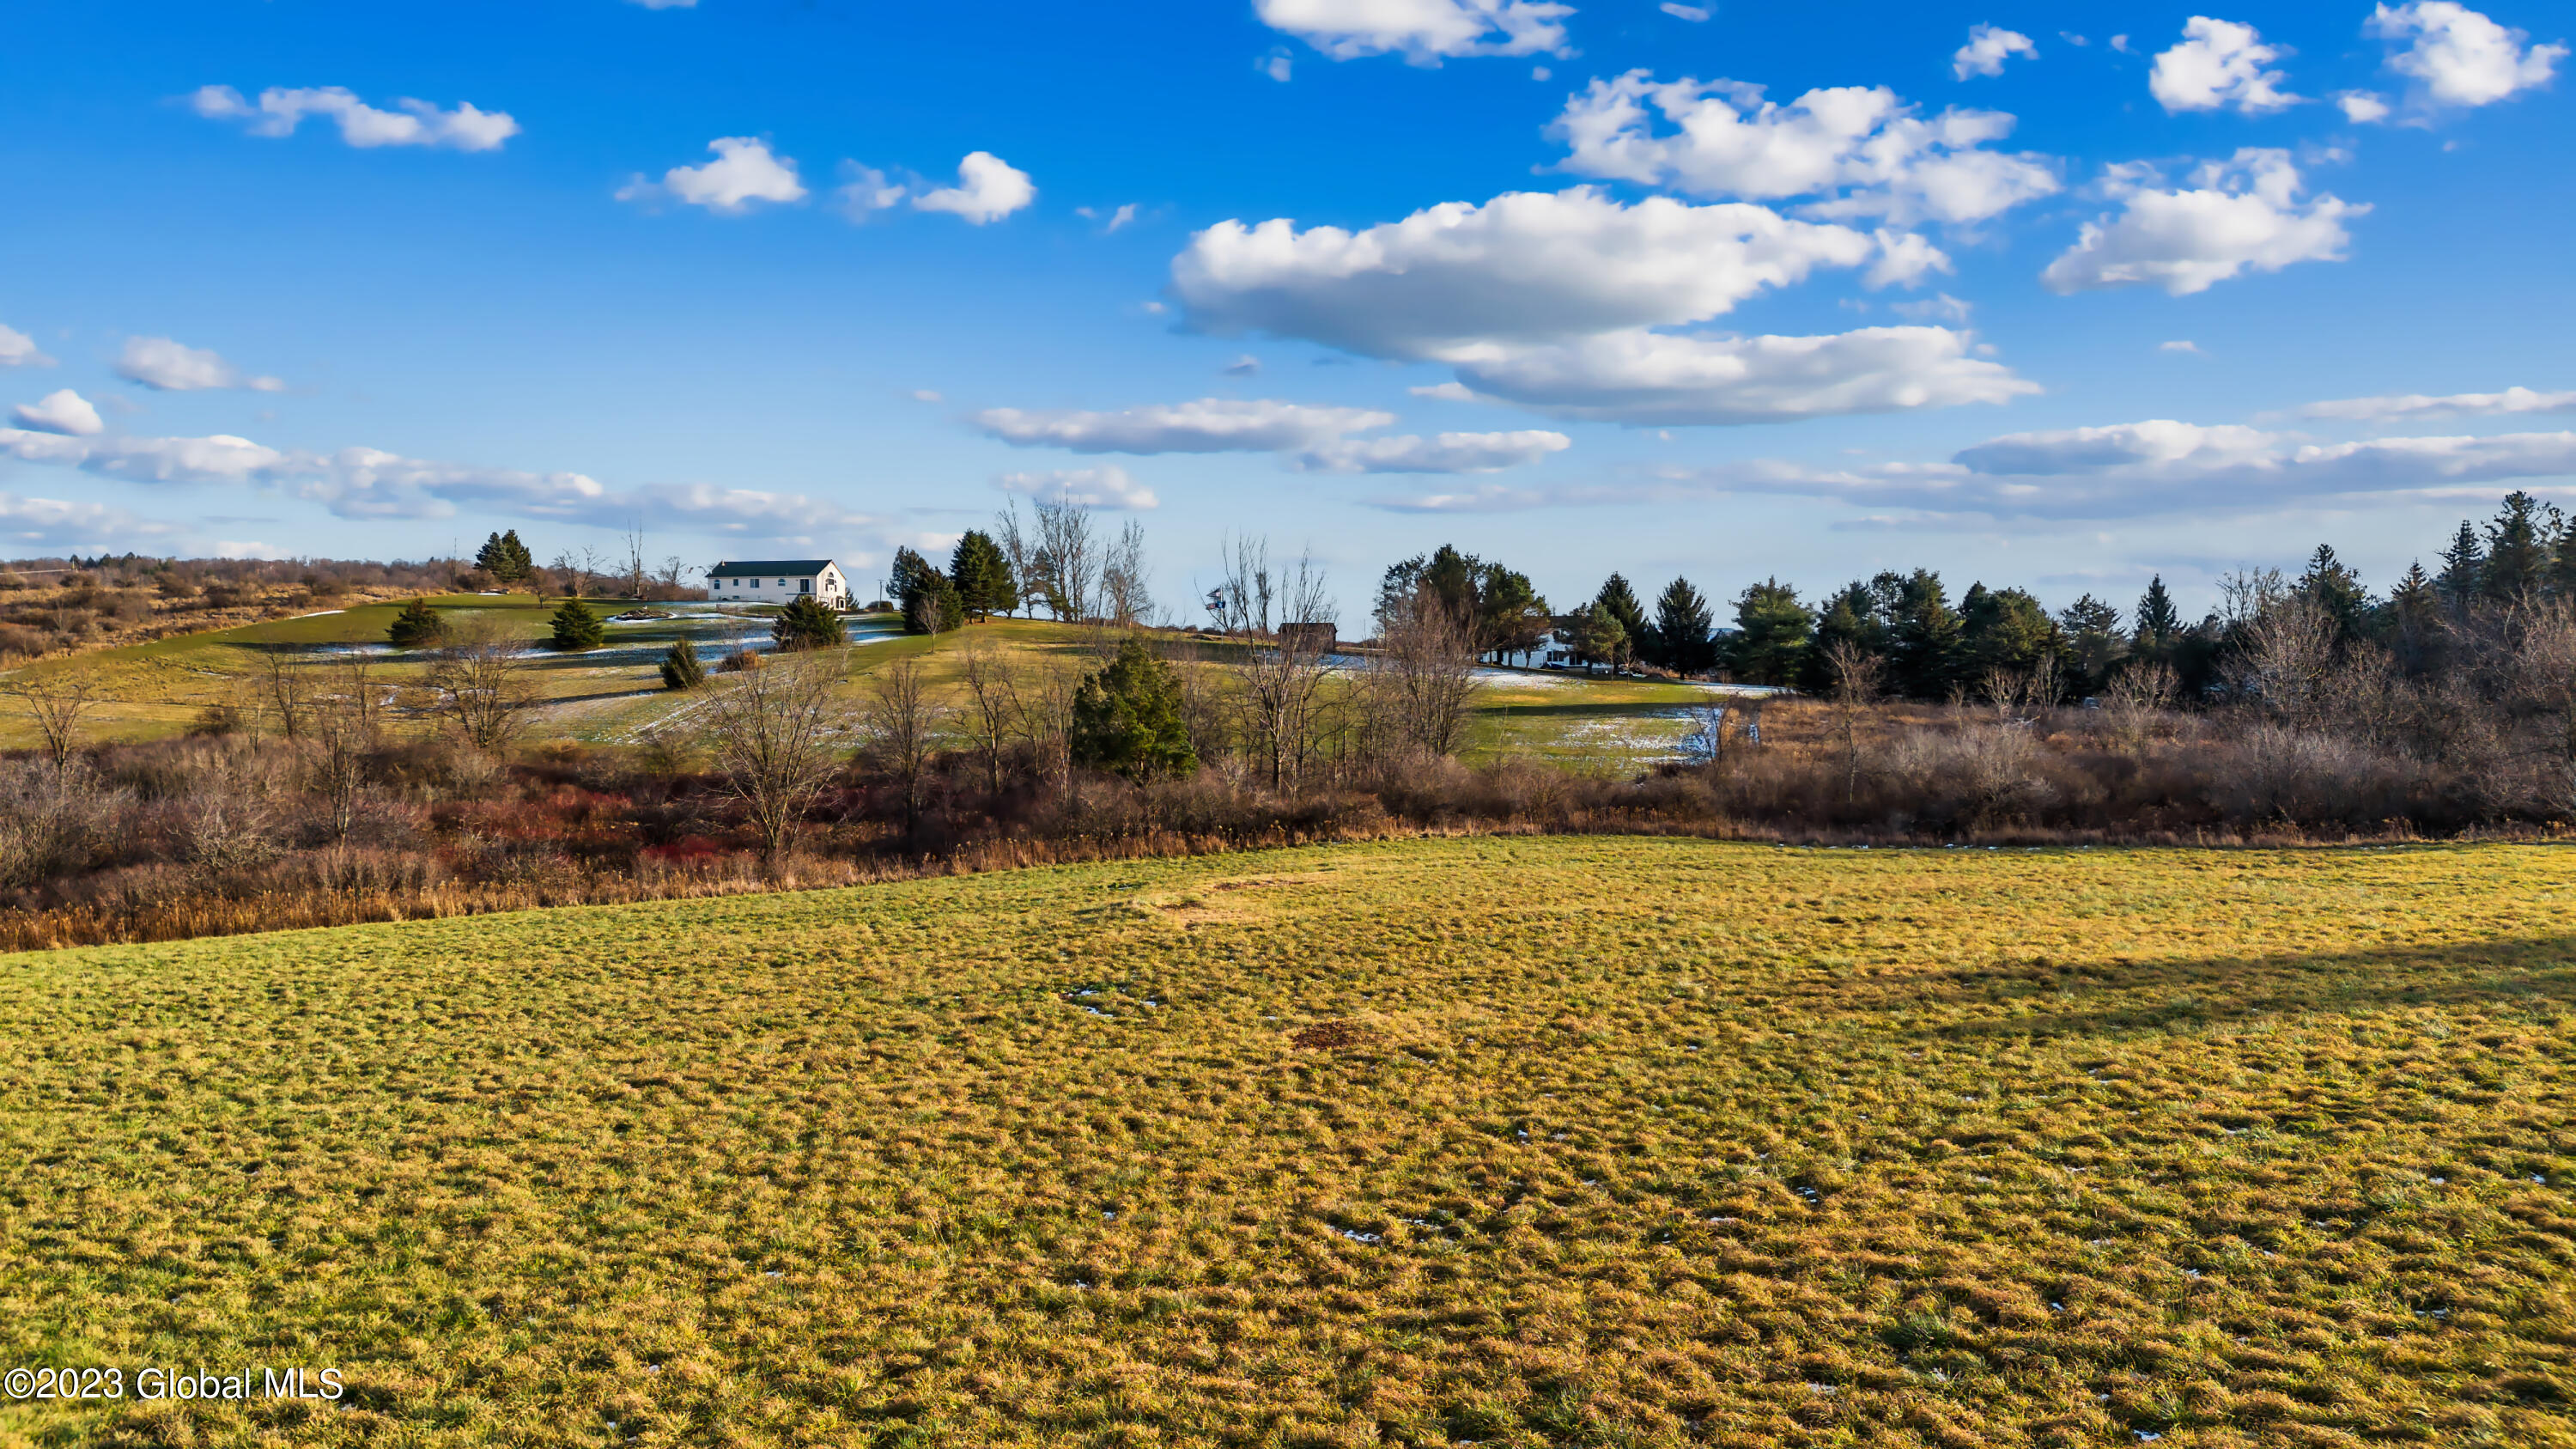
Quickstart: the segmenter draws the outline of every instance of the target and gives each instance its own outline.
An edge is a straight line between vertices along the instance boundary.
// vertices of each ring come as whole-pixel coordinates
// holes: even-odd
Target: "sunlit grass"
[[[336,1365],[357,1385],[347,1405],[0,1410],[1,1439],[192,1443],[2004,1445],[2571,1443],[2576,1277],[2569,866],[2548,846],[2316,852],[1816,852],[1680,841],[1563,838],[1362,846],[1,958],[0,1358],[9,1362]]]

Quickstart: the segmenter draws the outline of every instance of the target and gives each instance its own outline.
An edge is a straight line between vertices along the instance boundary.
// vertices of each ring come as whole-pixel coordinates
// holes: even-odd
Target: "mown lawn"
[[[0,1363],[336,1366],[352,1386],[342,1405],[0,1407],[0,1441],[203,1444],[1616,1445],[2576,1444],[2576,1147],[2570,857],[2561,848],[2488,846],[2325,852],[1814,852],[1682,841],[1563,838],[1360,846],[0,958]]]

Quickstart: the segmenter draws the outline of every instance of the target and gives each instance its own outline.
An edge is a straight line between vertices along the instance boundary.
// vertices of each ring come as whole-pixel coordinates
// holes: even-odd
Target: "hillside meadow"
[[[341,1403],[0,1405],[0,1444],[1449,1445],[2576,1445],[2576,1124],[2571,1124],[2571,872],[2562,847],[2493,845],[2292,852],[1814,851],[1681,840],[1558,837],[1361,845],[0,957],[0,1359],[12,1364],[337,1367],[350,1385]]]
[[[215,705],[243,706],[259,698],[266,662],[274,656],[317,667],[363,657],[385,686],[417,685],[427,676],[427,653],[389,647],[385,634],[402,604],[377,602],[67,655],[0,671],[0,692],[17,676],[86,681],[98,698],[83,735],[90,743],[158,740],[185,734]],[[695,701],[663,687],[658,662],[674,641],[686,637],[709,664],[739,646],[768,650],[771,607],[588,600],[606,622],[602,649],[560,655],[543,648],[559,598],[465,594],[426,596],[448,617],[492,619],[527,644],[536,700],[528,736],[591,745],[632,745],[656,724],[687,716]],[[1523,759],[1584,768],[1632,768],[1675,757],[1694,708],[1712,700],[1711,691],[1700,685],[1563,672],[1486,670],[1463,753],[1471,760]],[[1061,658],[1088,669],[1114,647],[1114,637],[1095,627],[1033,619],[998,619],[934,637],[904,636],[897,615],[847,616],[853,701],[870,673],[899,658],[921,662],[934,699],[954,707],[965,700],[961,652],[972,635],[1022,667]],[[1148,634],[1158,652],[1187,669],[1217,669],[1238,656],[1243,646],[1166,630]],[[0,749],[32,749],[40,737],[23,707],[0,699]],[[390,717],[399,728],[434,728],[399,699]],[[612,616],[633,608],[667,616],[622,622]]]

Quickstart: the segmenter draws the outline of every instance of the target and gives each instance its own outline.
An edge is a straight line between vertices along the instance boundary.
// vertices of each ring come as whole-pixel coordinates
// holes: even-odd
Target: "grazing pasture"
[[[340,1403],[0,1405],[3,1444],[1460,1445],[2576,1445],[2576,963],[2570,857],[2546,845],[2315,851],[1811,851],[1681,840],[1560,837],[1348,846],[0,957],[0,1359],[10,1364],[336,1367],[350,1386]]]

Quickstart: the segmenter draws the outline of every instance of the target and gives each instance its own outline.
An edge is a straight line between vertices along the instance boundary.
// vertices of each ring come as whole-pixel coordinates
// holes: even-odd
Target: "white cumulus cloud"
[[[104,424],[95,406],[72,389],[65,388],[49,394],[32,404],[19,405],[13,409],[13,419],[20,428],[74,437],[94,436],[104,431]]]
[[[2302,416],[2314,419],[2376,423],[2440,417],[2494,417],[2576,411],[2576,391],[2545,392],[2517,386],[2499,392],[2440,395],[2404,394],[2316,402],[2300,410]]]
[[[2528,33],[2503,26],[2486,15],[2451,0],[2420,0],[2399,6],[2377,5],[2364,31],[2391,43],[2387,67],[2411,81],[2411,98],[2417,109],[2480,107],[2504,100],[2520,92],[2547,84],[2570,51],[2565,44],[2528,45]]]
[[[1989,24],[1980,23],[1971,28],[1969,40],[1953,54],[1954,78],[1964,81],[1972,76],[1992,77],[2001,75],[2008,58],[2016,54],[2037,58],[2035,43],[2026,35]]]
[[[113,368],[116,376],[158,391],[183,391],[231,389],[277,392],[285,390],[286,384],[276,377],[247,375],[213,350],[187,347],[167,337],[128,337]]]
[[[1504,432],[1445,432],[1429,438],[1411,435],[1366,439],[1346,439],[1318,446],[1291,456],[1287,462],[1301,471],[1350,474],[1419,473],[1457,474],[1493,472],[1531,464],[1571,446],[1571,439],[1561,433],[1541,429]]]
[[[2363,91],[2345,91],[2336,93],[2332,99],[2347,120],[2356,124],[2371,124],[2385,120],[2392,112],[2392,108],[2384,98],[2374,93]]]
[[[967,155],[959,164],[959,185],[918,194],[911,203],[917,210],[952,213],[978,226],[1006,217],[1030,205],[1037,193],[1030,176],[988,152],[978,150]]]
[[[2204,163],[2187,189],[2157,189],[2151,173],[2139,168],[2113,168],[2106,187],[2123,209],[2085,225],[2076,244],[2044,269],[2042,282],[2058,293],[2133,285],[2156,285],[2172,295],[2192,295],[2249,270],[2268,273],[2298,262],[2342,260],[2350,239],[2344,223],[2371,208],[2325,195],[2302,201],[2303,181],[2287,151],[2245,147],[2229,161]]]
[[[353,147],[422,146],[471,151],[496,150],[522,129],[508,113],[482,110],[466,102],[444,109],[430,102],[407,98],[397,101],[398,110],[389,111],[370,106],[344,87],[266,88],[254,104],[231,86],[207,85],[189,96],[189,105],[203,118],[246,122],[250,134],[276,138],[292,134],[307,116],[324,116],[337,124],[342,140]]]
[[[1895,221],[1976,222],[2059,188],[2054,169],[2044,157],[1988,149],[2011,133],[2016,118],[2001,112],[1953,108],[1927,118],[1885,86],[1812,89],[1786,105],[1764,100],[1762,86],[1726,80],[1658,82],[1642,69],[1598,81],[1573,96],[1548,132],[1570,150],[1558,170],[1673,189],[1698,197],[1764,201],[1812,198],[1811,209],[1821,216],[1883,216]]]
[[[1973,334],[1938,326],[1872,328],[1825,336],[1698,337],[1629,330],[1566,345],[1525,349],[1457,366],[1459,380],[1473,393],[1571,419],[1646,425],[1730,425],[1786,422],[1815,417],[2003,402],[2041,390],[1997,363],[1972,356]]]
[[[996,486],[1006,492],[1029,496],[1043,501],[1090,509],[1144,511],[1160,506],[1156,494],[1114,463],[1091,468],[1007,473],[995,478]]]
[[[53,366],[55,360],[43,353],[31,338],[5,325],[0,325],[0,367],[33,366]]]
[[[1178,404],[1146,406],[1115,411],[985,409],[973,415],[972,424],[988,435],[1017,446],[1052,446],[1085,453],[1115,452],[1132,454],[1290,451],[1317,446],[1352,433],[1387,426],[1396,421],[1394,414],[1361,408],[1307,406],[1278,401],[1207,398]]]
[[[743,213],[758,201],[786,204],[803,201],[809,193],[798,177],[795,160],[775,155],[765,140],[751,137],[724,137],[708,143],[717,159],[694,167],[673,167],[657,183],[638,175],[616,193],[618,200],[644,202],[671,200],[728,215]]]
[[[2281,89],[2287,75],[2269,67],[2285,53],[2280,48],[2262,43],[2258,29],[2248,24],[2193,15],[2184,26],[2184,39],[2155,58],[2148,83],[2152,95],[2168,112],[2203,111],[2232,107],[2249,115],[2282,110],[2303,99]]]
[[[1880,250],[1868,235],[1845,227],[1796,221],[1750,203],[1695,206],[1662,196],[1624,205],[1591,187],[1557,193],[1510,193],[1483,204],[1447,203],[1356,232],[1325,225],[1301,231],[1289,220],[1224,221],[1197,234],[1172,264],[1173,286],[1195,330],[1223,336],[1257,332],[1302,338],[1363,355],[1421,360],[1470,355],[1491,342],[1548,342],[1624,328],[1703,321],[1762,291],[1797,283],[1818,267],[1859,268]]]
[[[1265,25],[1303,40],[1337,61],[1393,53],[1416,65],[1437,65],[1445,57],[1566,53],[1564,18],[1574,13],[1572,6],[1540,0],[1254,0],[1254,12]]]

